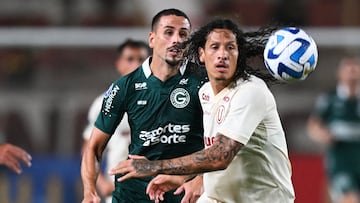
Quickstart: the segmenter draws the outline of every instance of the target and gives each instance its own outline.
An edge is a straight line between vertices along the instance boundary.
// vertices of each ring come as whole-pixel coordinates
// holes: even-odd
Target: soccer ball
[[[276,79],[288,82],[303,80],[307,78],[309,74],[314,71],[318,60],[318,53],[317,46],[315,42],[310,35],[309,36],[306,32],[299,28],[293,27],[285,27],[274,32],[269,38],[266,44],[264,51],[264,58],[265,66],[269,71]]]

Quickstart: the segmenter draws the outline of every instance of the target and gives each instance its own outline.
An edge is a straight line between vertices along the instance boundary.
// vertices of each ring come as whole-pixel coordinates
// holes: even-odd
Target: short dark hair
[[[137,48],[142,48],[146,49],[149,55],[151,54],[151,50],[147,43],[143,42],[145,41],[138,40],[134,40],[129,38],[130,39],[127,39],[117,47],[117,52],[119,57],[123,52],[123,51],[126,47]]]
[[[154,31],[159,21],[162,16],[167,16],[172,15],[179,16],[183,17],[189,21],[191,28],[191,23],[189,17],[182,11],[178,9],[172,8],[168,9],[165,9],[159,12],[153,17],[151,26],[151,30]]]

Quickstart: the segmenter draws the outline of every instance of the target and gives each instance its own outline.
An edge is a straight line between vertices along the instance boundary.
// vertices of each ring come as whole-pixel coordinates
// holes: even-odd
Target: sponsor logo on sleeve
[[[105,91],[104,98],[107,98],[110,94],[114,85],[115,84],[111,84],[107,91],[106,92]]]
[[[106,116],[114,106],[112,105],[113,103],[114,98],[117,94],[120,89],[118,85],[111,85],[111,89],[110,87],[109,89],[105,94],[105,96],[104,96],[106,100],[105,101],[104,111]]]

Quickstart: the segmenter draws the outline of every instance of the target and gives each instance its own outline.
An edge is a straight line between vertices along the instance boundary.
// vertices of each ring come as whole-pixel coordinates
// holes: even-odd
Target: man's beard
[[[165,59],[165,62],[172,67],[178,67],[178,65],[183,61],[181,60],[171,60]]]
[[[215,77],[214,80],[217,81],[226,81],[226,78],[224,77]]]

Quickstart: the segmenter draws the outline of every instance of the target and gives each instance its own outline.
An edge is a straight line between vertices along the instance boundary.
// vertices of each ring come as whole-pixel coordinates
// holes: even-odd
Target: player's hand
[[[198,176],[193,179],[181,185],[174,193],[175,195],[180,194],[183,192],[185,192],[185,194],[181,202],[182,203],[195,203],[199,198],[203,192],[203,180],[202,176]]]
[[[1,144],[0,147],[0,164],[3,164],[15,172],[15,173],[20,174],[22,173],[21,162],[25,164],[26,166],[30,167],[32,158],[27,152],[19,147],[16,146],[11,144]]]
[[[164,200],[164,196],[163,198],[164,193],[177,188],[181,186],[186,180],[189,177],[185,176],[165,175],[159,175],[150,181],[150,182],[147,187],[146,192],[149,196],[151,200],[153,200],[157,203]]]
[[[91,194],[87,195],[84,195],[84,197],[81,203],[100,203],[101,201],[100,197],[96,194]]]
[[[116,180],[120,182],[130,178],[134,178],[149,177],[149,176],[156,175],[156,171],[152,169],[151,161],[147,160],[146,157],[142,156],[134,155],[129,155],[130,159],[123,161],[122,161],[109,171],[110,176],[111,175],[121,174],[124,176],[122,176]]]

